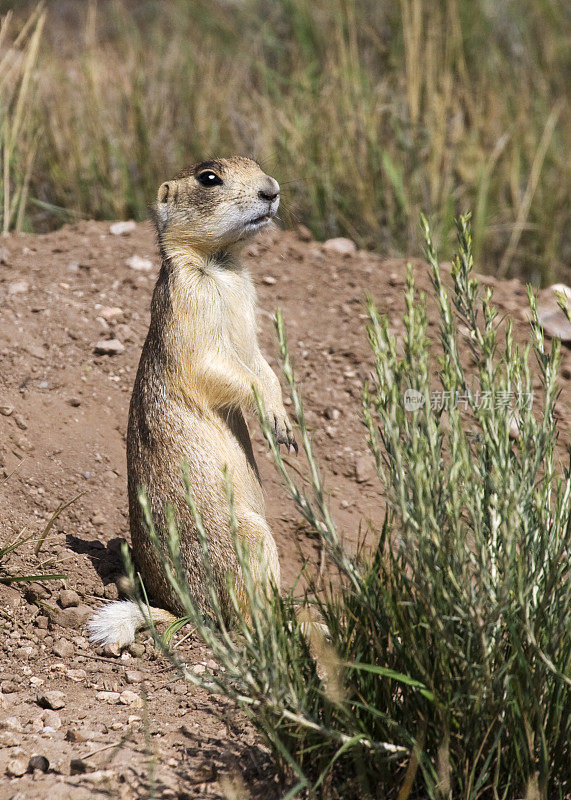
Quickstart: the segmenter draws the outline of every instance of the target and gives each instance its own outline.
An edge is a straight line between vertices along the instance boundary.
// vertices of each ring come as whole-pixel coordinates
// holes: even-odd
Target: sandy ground
[[[118,596],[117,581],[121,577],[120,543],[128,537],[124,440],[131,387],[147,325],[149,301],[158,265],[154,236],[147,223],[122,234],[112,234],[108,223],[87,222],[43,236],[13,236],[0,243],[0,543],[10,543],[23,530],[36,537],[3,561],[7,570],[65,572],[67,580],[0,588],[0,798],[76,800],[94,797],[220,798],[229,796],[227,781],[245,785],[250,798],[279,798],[284,792],[267,751],[248,724],[224,702],[182,682],[166,660],[156,654],[145,632],[123,655],[107,656],[88,645],[83,627],[92,607]],[[248,246],[245,254],[259,290],[260,338],[264,352],[275,367],[276,345],[271,316],[277,305],[284,311],[292,354],[335,518],[350,547],[355,547],[363,520],[381,521],[384,505],[358,414],[361,385],[372,365],[364,330],[363,297],[369,290],[391,321],[395,335],[401,334],[405,262],[313,242],[303,228],[296,233],[271,232]],[[292,585],[303,555],[314,561],[319,554],[281,486],[254,419],[250,427],[267,497],[267,514],[279,546],[284,584]],[[525,288],[516,281],[499,283],[488,277],[499,310],[514,317],[516,340],[528,341]],[[560,402],[560,451],[568,440],[567,420],[571,419],[571,351],[564,350]],[[200,642],[191,637],[180,649],[183,657],[198,670],[215,667]],[[35,541],[57,507],[77,498],[58,518],[36,558],[33,553]],[[429,290],[426,264],[415,262],[419,286]],[[42,756],[49,761],[34,760],[38,769],[26,773],[31,756]]]

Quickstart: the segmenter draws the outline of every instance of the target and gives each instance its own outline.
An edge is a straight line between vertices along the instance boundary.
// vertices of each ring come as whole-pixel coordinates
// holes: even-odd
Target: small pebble
[[[112,339],[110,340],[102,340],[97,343],[94,349],[94,352],[99,355],[117,355],[123,353],[125,349],[124,343],[117,339]]]
[[[350,255],[356,252],[357,248],[355,243],[350,239],[343,237],[337,237],[328,240],[323,243],[323,248],[326,252],[338,254],[346,256]]]
[[[65,739],[70,742],[77,743],[82,743],[88,741],[95,741],[98,737],[97,731],[85,728],[78,728],[76,729],[70,729],[66,732]]]
[[[80,602],[80,598],[77,592],[73,590],[67,589],[62,589],[59,594],[59,602],[60,606],[64,609],[72,607],[77,607]]]
[[[87,782],[93,785],[98,786],[105,784],[108,785],[111,779],[116,778],[116,774],[111,770],[100,769],[92,772],[86,772],[83,778],[83,782]],[[98,794],[102,794],[99,791]]]
[[[52,649],[55,655],[63,659],[67,659],[72,657],[74,653],[74,649],[72,644],[68,640],[61,638],[55,642]]]
[[[77,631],[81,629],[93,615],[93,609],[83,604],[78,605],[80,606],[67,608],[59,611],[56,621],[63,627],[71,628]]]
[[[14,442],[22,451],[30,453],[34,451],[34,446],[25,436],[21,435],[13,435],[12,438]]]
[[[116,235],[124,235],[133,232],[137,228],[136,224],[132,219],[127,221],[121,221],[111,224],[109,230],[111,234]]]
[[[103,647],[103,652],[105,656],[115,658],[119,658],[121,654],[121,648],[119,644],[114,642],[107,644]]]
[[[366,456],[360,456],[355,463],[355,478],[358,483],[363,483],[369,480],[373,474],[373,467],[370,458]]]
[[[22,348],[36,359],[43,360],[46,358],[47,352],[44,348],[31,344],[27,344]]]
[[[123,342],[131,342],[135,341],[135,335],[130,327],[127,324],[121,323],[115,327],[116,336],[120,338]]]
[[[538,311],[538,320],[546,335],[551,338],[559,338],[563,343],[571,343],[571,324],[561,309],[553,310],[550,309],[544,310],[540,308]]]
[[[20,777],[24,775],[27,771],[28,764],[25,758],[21,757],[17,757],[8,761],[6,768],[6,774],[10,777]]]
[[[123,315],[123,310],[119,307],[103,307],[99,312],[99,316],[106,320],[107,322],[115,320]]]
[[[266,284],[267,285],[272,285],[276,284],[277,281],[275,277],[269,275],[262,277],[262,283]]]
[[[4,747],[17,747],[22,745],[23,741],[23,736],[19,734],[12,731],[0,731],[0,745]]]
[[[135,271],[148,272],[153,271],[153,262],[148,259],[142,257],[135,255],[125,260],[125,264]]]
[[[44,708],[56,710],[65,707],[65,693],[57,690],[49,690],[47,691],[38,693],[37,698],[37,704]]]
[[[71,668],[66,670],[66,677],[75,682],[80,682],[84,680],[87,676],[87,672],[82,668]]]
[[[96,694],[96,699],[111,703],[116,703],[120,698],[119,692],[107,691],[98,691]]]
[[[27,430],[28,426],[25,420],[20,413],[15,413],[13,416],[14,421],[15,421],[18,428],[22,430]]]
[[[119,592],[116,583],[109,583],[104,586],[103,596],[108,600],[117,600],[119,596]]]
[[[27,770],[27,772],[32,773],[36,770],[43,772],[47,772],[49,768],[49,763],[48,759],[44,756],[40,755],[33,755],[29,760]]]
[[[22,732],[22,725],[19,719],[15,716],[11,716],[0,721],[0,728],[6,730],[14,732]]]
[[[29,290],[30,286],[28,282],[24,280],[18,280],[20,281],[15,281],[8,285],[8,294],[13,295],[25,293]]]
[[[130,690],[124,690],[119,697],[120,704],[127,705],[137,708],[143,708],[143,703],[142,698],[136,693]]]
[[[132,684],[141,682],[144,678],[144,674],[139,670],[135,670],[127,669],[125,675],[127,683]]]

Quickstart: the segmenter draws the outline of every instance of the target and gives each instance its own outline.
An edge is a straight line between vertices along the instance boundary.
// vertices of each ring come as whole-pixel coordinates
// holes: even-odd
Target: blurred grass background
[[[539,284],[571,279],[570,143],[571,8],[565,0],[317,0],[148,0],[139,2],[56,0],[44,4],[45,14],[32,2],[0,2],[4,23],[0,44],[0,64],[11,65],[12,79],[0,78],[3,227],[44,230],[78,218],[145,218],[159,184],[191,160],[234,153],[251,155],[283,184],[285,225],[304,222],[319,239],[346,234],[360,245],[388,254],[418,255],[418,211],[427,212],[444,258],[453,248],[453,214],[473,209],[475,257],[480,268],[503,277],[518,276]],[[19,127],[12,129],[21,96]]]

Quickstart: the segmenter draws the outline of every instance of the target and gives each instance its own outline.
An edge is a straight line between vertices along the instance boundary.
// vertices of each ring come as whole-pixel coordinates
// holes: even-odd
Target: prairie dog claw
[[[297,455],[298,451],[298,446],[293,434],[291,423],[285,411],[269,413],[272,430],[277,442],[286,446],[288,453],[293,449]]]

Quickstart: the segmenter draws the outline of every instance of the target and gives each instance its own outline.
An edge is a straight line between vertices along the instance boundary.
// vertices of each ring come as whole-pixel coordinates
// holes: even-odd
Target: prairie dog
[[[149,540],[137,494],[145,486],[158,535],[164,536],[166,503],[174,507],[180,538],[181,558],[191,592],[206,613],[210,604],[194,520],[184,498],[182,466],[188,464],[192,492],[204,521],[215,582],[223,609],[230,616],[231,608],[226,585],[228,572],[233,576],[239,601],[244,602],[243,580],[229,528],[229,508],[224,489],[223,470],[226,466],[233,486],[238,533],[249,545],[251,576],[264,586],[271,575],[279,587],[280,571],[276,544],[265,518],[264,500],[244,413],[254,407],[253,385],[260,393],[278,442],[298,450],[283,403],[279,381],[258,348],[256,332],[255,291],[249,274],[239,258],[243,243],[270,223],[279,206],[279,184],[248,158],[236,157],[199,163],[159,186],[154,215],[162,264],[152,300],[150,329],[143,347],[130,405],[127,446],[129,508],[133,555],[148,592],[162,608],[151,609],[154,621],[171,620],[183,611],[162,567],[162,558]],[[89,624],[92,641],[127,645],[146,621],[133,601],[120,601],[104,606]]]

